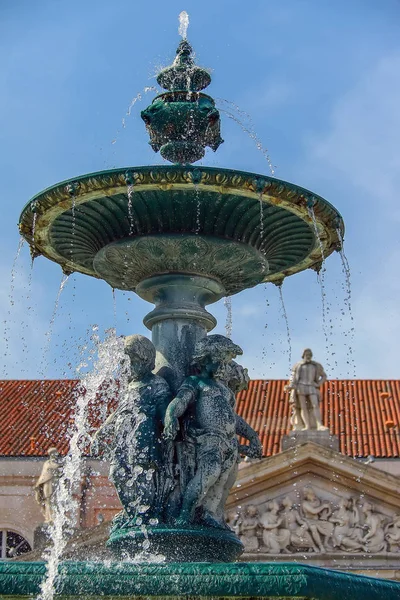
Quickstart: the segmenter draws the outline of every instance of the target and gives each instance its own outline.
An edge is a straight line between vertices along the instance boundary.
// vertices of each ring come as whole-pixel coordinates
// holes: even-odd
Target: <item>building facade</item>
[[[255,380],[237,397],[237,410],[258,432],[262,442],[264,456],[261,460],[241,462],[238,478],[227,502],[227,520],[245,544],[244,561],[295,561],[400,580],[400,380],[334,380],[324,384],[321,394],[323,420],[329,431],[323,440],[312,431],[291,442],[290,407],[284,380]],[[43,522],[43,515],[35,498],[34,487],[50,447],[55,446],[64,455],[68,447],[68,431],[73,423],[73,410],[79,381],[0,381],[1,436],[0,441],[0,525],[2,558],[11,558],[35,548],[34,532]],[[106,525],[121,508],[112,484],[108,480],[108,466],[105,462],[85,457],[80,485],[74,492],[77,509],[76,519],[86,543],[90,536],[105,540],[109,532]],[[102,418],[93,409],[88,422],[94,431]]]

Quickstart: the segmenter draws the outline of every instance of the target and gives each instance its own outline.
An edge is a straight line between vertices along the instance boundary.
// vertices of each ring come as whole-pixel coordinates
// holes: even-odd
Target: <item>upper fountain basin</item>
[[[229,295],[263,282],[271,281],[279,284],[285,277],[310,267],[318,270],[321,263],[321,245],[324,258],[339,248],[344,229],[342,218],[335,208],[322,198],[303,188],[268,176],[219,168],[183,166],[146,166],[117,169],[81,176],[50,187],[30,200],[22,211],[19,224],[21,233],[31,246],[33,255],[41,254],[60,264],[65,272],[75,271],[107,280],[114,288],[134,290],[140,282],[153,276],[168,273],[183,273],[207,276],[219,281]]]

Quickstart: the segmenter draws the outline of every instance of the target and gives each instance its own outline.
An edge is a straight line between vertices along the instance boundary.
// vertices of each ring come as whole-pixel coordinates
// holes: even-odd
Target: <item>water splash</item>
[[[46,576],[41,586],[38,600],[52,600],[57,592],[58,584],[61,576],[58,571],[61,558],[67,544],[68,538],[77,522],[79,517],[79,501],[77,497],[82,474],[82,465],[84,453],[87,449],[90,441],[88,418],[88,412],[89,406],[97,404],[99,400],[98,396],[101,389],[101,405],[106,405],[120,393],[126,391],[128,383],[128,364],[123,349],[123,338],[118,338],[113,330],[107,331],[105,340],[101,342],[97,333],[98,327],[94,325],[92,339],[94,349],[90,352],[88,361],[84,359],[77,369],[78,374],[81,378],[82,369],[88,366],[88,362],[94,361],[95,353],[97,349],[97,359],[94,363],[91,372],[84,375],[75,391],[75,401],[74,422],[71,434],[68,453],[65,458],[61,475],[55,493],[53,522],[49,528],[51,544],[46,550]]]
[[[45,378],[48,366],[48,358],[53,331],[62,292],[63,292],[70,276],[63,274],[57,294],[52,314],[47,332],[45,334],[45,343],[43,353],[41,372],[41,375],[43,379]]]
[[[226,315],[225,330],[226,338],[227,336],[230,340],[231,339],[232,335],[232,326],[233,322],[232,317],[232,301],[231,297],[228,296],[224,298],[224,305],[226,309],[227,313]]]
[[[245,124],[237,117],[228,110],[219,107],[219,110],[241,127],[242,131],[246,133],[255,144],[257,148],[262,154],[267,162],[272,176],[275,174],[275,168],[272,163],[270,156],[267,149],[263,145],[258,136],[254,130],[252,125],[249,127]]]
[[[288,347],[289,371],[290,372],[292,365],[292,346],[290,330],[288,317],[285,304],[283,295],[282,284],[278,286],[281,305],[281,310],[284,320],[286,328],[287,339]]]
[[[182,11],[179,15],[179,25],[178,32],[182,39],[186,39],[187,37],[187,31],[189,23],[189,16],[187,12],[186,11]]]

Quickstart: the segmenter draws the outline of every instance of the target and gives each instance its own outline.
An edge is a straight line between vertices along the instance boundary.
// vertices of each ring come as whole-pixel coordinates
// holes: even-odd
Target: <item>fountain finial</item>
[[[167,91],[160,94],[154,99],[151,105],[142,111],[141,115],[150,136],[150,143],[154,151],[159,151],[164,159],[180,164],[189,164],[200,160],[204,155],[206,145],[215,151],[223,141],[220,134],[220,117],[214,101],[211,97],[200,92],[210,84],[211,76],[207,70],[196,65],[194,60],[192,47],[186,38],[187,27],[189,22],[187,13],[183,12],[179,15],[180,23],[179,32],[183,38],[178,46],[175,59],[171,65],[161,70],[157,77],[157,83]]]
[[[207,87],[211,82],[211,76],[207,70],[196,65],[194,61],[192,47],[185,37],[179,44],[176,52],[176,56],[172,64],[164,69],[158,74],[157,79],[158,84],[169,91],[176,91],[197,92]]]

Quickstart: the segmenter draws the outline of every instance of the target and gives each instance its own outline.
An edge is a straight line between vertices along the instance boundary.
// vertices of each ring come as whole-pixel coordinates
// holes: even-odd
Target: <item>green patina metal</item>
[[[317,600],[397,600],[400,596],[400,583],[291,563],[242,563],[226,564],[190,563],[150,564],[79,562],[65,562],[60,564],[56,584],[56,597],[73,599],[94,598],[114,599],[164,598],[256,598],[260,600],[271,598]],[[46,575],[46,564],[42,562],[30,563],[1,562],[0,567],[0,599],[5,599],[30,597],[40,592],[40,585]]]
[[[112,551],[114,556],[122,560],[141,553],[143,549],[143,542],[149,541],[153,555],[167,557],[167,562],[182,562],[201,563],[206,560],[211,563],[226,562],[232,562],[238,559],[243,552],[243,545],[232,531],[198,525],[188,525],[180,527],[170,525],[147,526],[145,534],[140,527],[112,528],[107,545]]]
[[[157,78],[157,82],[168,91],[157,96],[149,107],[142,111],[141,116],[145,123],[150,137],[150,144],[155,152],[159,151],[163,158],[173,163],[186,164],[196,162],[203,157],[207,146],[216,151],[223,141],[220,134],[220,117],[214,101],[210,96],[199,92],[212,82],[208,71],[194,64],[191,45],[186,40],[182,40],[178,47],[174,63],[160,72]]]
[[[107,248],[130,246],[130,260],[138,250],[147,246],[148,256],[141,256],[137,274],[133,273],[135,260],[128,264],[131,274],[129,286],[122,278],[109,283],[121,289],[134,289],[140,278],[171,271],[207,275],[218,279],[225,285],[227,294],[233,294],[262,282],[280,283],[285,277],[307,268],[318,268],[321,261],[321,248],[315,234],[316,225],[325,257],[340,247],[338,231],[343,235],[343,222],[339,213],[324,199],[301,187],[270,177],[238,171],[205,167],[153,166],[106,171],[87,175],[60,183],[35,196],[23,209],[20,219],[20,232],[30,244],[34,255],[41,254],[59,263],[66,272],[76,271],[95,277],[103,277],[94,267],[98,253],[108,253]],[[223,247],[231,243],[232,261],[244,259],[243,277],[238,276],[237,282],[229,281],[229,268],[225,261],[225,277],[215,265],[215,260],[224,262]],[[158,267],[156,256],[162,251],[175,263],[166,269]],[[203,257],[204,261],[193,261],[193,253]],[[309,207],[314,207],[315,225],[310,215]],[[182,248],[175,243],[180,235]],[[214,261],[215,252],[220,254]]]

